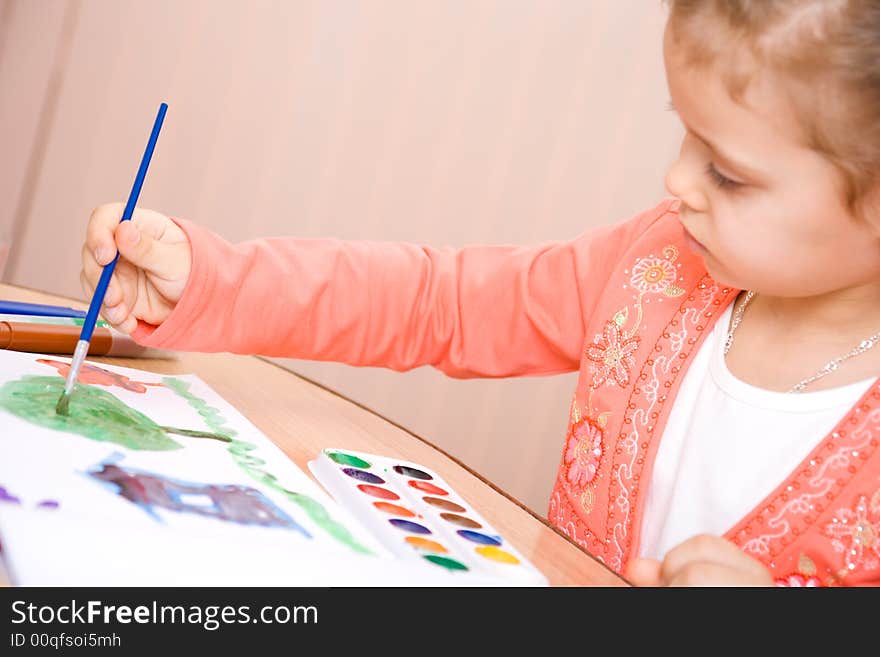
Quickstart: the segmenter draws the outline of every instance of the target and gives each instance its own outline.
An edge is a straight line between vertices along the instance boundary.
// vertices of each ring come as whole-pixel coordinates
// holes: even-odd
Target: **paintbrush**
[[[106,291],[119,257],[118,249],[112,261],[105,265],[89,306],[73,356],[63,392],[56,406],[56,414],[68,415],[71,394],[76,383],[79,372],[88,352],[91,338]],[[167,103],[161,103],[148,142],[120,222],[131,219],[167,109]]]

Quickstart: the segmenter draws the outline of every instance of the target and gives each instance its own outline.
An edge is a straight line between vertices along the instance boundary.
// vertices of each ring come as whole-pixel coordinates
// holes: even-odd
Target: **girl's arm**
[[[132,336],[142,344],[178,350],[221,351],[332,361],[405,370],[429,364],[454,377],[497,377],[565,372],[578,369],[584,340],[584,326],[614,263],[628,244],[668,210],[670,200],[621,224],[596,228],[571,241],[528,246],[473,246],[455,250],[396,243],[283,238],[263,239],[233,245],[201,226],[177,220],[192,244],[192,269],[185,291],[170,316],[157,327],[140,322]]]

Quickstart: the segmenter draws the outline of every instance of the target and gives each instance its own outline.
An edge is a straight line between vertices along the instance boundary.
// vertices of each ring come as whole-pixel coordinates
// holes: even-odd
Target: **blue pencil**
[[[67,307],[14,301],[0,299],[0,313],[5,314],[36,315],[52,317],[82,318],[86,318],[86,312]]]
[[[56,413],[67,416],[71,393],[77,380],[78,374],[88,352],[90,341],[104,297],[119,256],[118,250],[113,260],[105,266],[94,293],[76,346],[63,392],[56,407]],[[120,222],[131,219],[167,109],[167,103],[161,103],[144,154]]]

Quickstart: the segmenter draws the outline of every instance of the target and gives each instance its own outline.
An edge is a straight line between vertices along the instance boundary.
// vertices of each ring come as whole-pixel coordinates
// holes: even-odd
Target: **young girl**
[[[593,230],[569,242],[443,250],[406,244],[267,238],[233,246],[200,226],[144,209],[120,225],[121,204],[98,207],[91,218],[83,254],[83,285],[89,294],[118,247],[121,259],[105,298],[105,319],[144,344],[181,350],[223,351],[330,360],[404,370],[429,364],[454,377],[497,377],[579,371],[558,476],[549,506],[549,521],[594,556],[638,585],[880,585],[880,379],[880,183],[880,0],[671,0],[663,51],[671,100],[686,129],[680,153],[665,179],[672,198],[622,224]],[[233,318],[257,315],[260,322],[236,322]]]

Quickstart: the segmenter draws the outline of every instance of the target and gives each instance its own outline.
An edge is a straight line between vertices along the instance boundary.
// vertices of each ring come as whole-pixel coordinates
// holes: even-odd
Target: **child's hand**
[[[747,555],[732,543],[720,537],[705,534],[692,537],[669,551],[662,562],[651,559],[634,559],[628,564],[624,576],[636,586],[771,586],[775,583],[770,573],[759,561]]]
[[[190,273],[192,256],[188,239],[180,227],[163,214],[145,209],[135,209],[130,221],[120,222],[124,206],[118,203],[99,206],[93,211],[88,224],[86,241],[83,247],[81,280],[85,293],[91,298],[105,265],[112,261],[118,248],[120,256],[105,295],[102,314],[107,321],[121,332],[130,333],[137,327],[137,319],[157,326],[167,317],[181,297]]]

